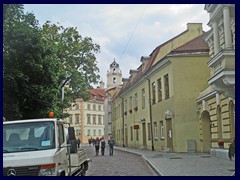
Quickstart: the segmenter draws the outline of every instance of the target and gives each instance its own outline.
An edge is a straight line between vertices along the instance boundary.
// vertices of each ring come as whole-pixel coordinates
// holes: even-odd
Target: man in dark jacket
[[[100,139],[97,137],[95,140],[95,146],[96,156],[98,156],[100,143]]]
[[[105,149],[105,145],[106,143],[103,136],[101,139],[101,153],[104,157]]]
[[[109,146],[109,155],[112,156],[113,156],[113,149],[115,142],[113,138],[111,137],[108,142]]]

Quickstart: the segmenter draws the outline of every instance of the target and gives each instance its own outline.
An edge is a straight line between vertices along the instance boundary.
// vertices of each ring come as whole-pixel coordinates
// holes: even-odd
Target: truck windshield
[[[52,122],[23,122],[25,123],[5,124],[3,126],[3,152],[5,153],[22,152],[30,151],[43,150],[55,148],[55,140],[54,142],[55,136],[54,123]]]

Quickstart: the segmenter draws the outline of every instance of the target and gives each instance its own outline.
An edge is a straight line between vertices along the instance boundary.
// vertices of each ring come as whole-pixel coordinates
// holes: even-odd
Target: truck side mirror
[[[75,140],[75,132],[74,127],[68,127],[68,132],[69,140]]]

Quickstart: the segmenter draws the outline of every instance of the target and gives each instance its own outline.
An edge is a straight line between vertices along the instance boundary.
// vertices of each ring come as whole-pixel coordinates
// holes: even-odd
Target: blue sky
[[[120,66],[124,78],[128,78],[130,69],[137,69],[141,63],[140,60],[141,56],[148,56],[159,45],[179,34],[187,29],[187,23],[203,23],[203,30],[206,31],[210,29],[207,24],[209,20],[209,15],[204,9],[204,4],[26,4],[24,6],[25,12],[33,12],[41,25],[48,21],[54,23],[58,22],[65,27],[76,27],[80,34],[84,37],[91,37],[95,43],[99,44],[101,48],[101,52],[96,55],[101,78],[106,83],[106,79],[107,71],[114,58]]]

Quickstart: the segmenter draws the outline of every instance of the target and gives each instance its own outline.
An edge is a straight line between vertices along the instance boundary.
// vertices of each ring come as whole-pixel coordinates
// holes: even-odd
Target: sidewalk
[[[162,152],[146,150],[114,146],[115,149],[124,151],[140,155],[146,160],[159,176],[231,176],[235,171],[235,161],[233,161],[217,158],[204,153],[176,153]]]

